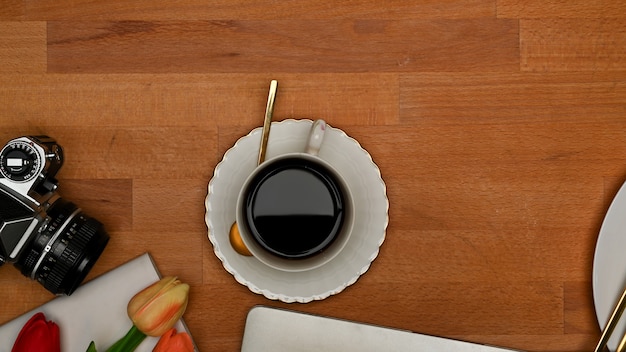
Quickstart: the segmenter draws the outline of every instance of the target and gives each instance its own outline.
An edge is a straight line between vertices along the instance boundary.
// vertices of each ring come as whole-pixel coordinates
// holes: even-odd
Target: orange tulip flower
[[[189,285],[180,281],[175,277],[165,277],[139,292],[130,300],[127,309],[128,316],[132,320],[133,325],[126,335],[107,350],[107,352],[125,352],[134,351],[139,344],[145,339],[146,335],[158,337],[170,330],[181,317],[186,309],[188,301]],[[86,351],[91,352],[95,352],[96,350],[94,342],[92,342]]]
[[[136,327],[145,334],[151,336],[160,336],[173,327],[185,311],[188,301],[189,285],[180,281],[175,277],[166,277],[141,291],[134,296],[130,301],[127,308],[128,315]]]
[[[153,350],[153,352],[193,352],[194,350],[193,344],[188,334],[184,332],[178,334],[176,329],[172,328],[165,333],[161,338]]]

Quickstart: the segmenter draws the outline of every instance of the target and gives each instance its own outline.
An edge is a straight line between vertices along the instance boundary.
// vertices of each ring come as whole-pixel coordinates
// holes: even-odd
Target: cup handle
[[[324,120],[318,119],[313,124],[309,135],[305,152],[312,155],[317,156],[322,145],[325,133],[326,127],[326,123]]]

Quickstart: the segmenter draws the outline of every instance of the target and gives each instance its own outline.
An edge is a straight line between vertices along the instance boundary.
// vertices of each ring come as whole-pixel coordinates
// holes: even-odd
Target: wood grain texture
[[[0,72],[7,73],[22,73],[45,72],[47,68],[46,26],[45,22],[0,22],[0,63]]]
[[[430,73],[403,75],[400,80],[401,90],[401,114],[403,121],[410,123],[445,124],[463,124],[477,126],[477,122],[503,124],[513,127],[521,122],[544,123],[562,123],[563,127],[570,125],[583,124],[595,125],[598,121],[618,123],[623,122],[626,84],[626,75],[623,71],[607,72],[601,70],[592,72],[518,73]],[[607,128],[601,125],[596,128]]]
[[[19,0],[4,0],[0,9],[0,20],[7,21],[13,21],[22,19],[24,14],[23,7],[23,1]]]
[[[527,71],[590,71],[594,72],[603,71],[625,71],[626,53],[626,25],[623,18],[609,18],[582,20],[574,19],[548,18],[546,19],[520,20],[521,58],[521,69]]]
[[[337,3],[222,0],[211,1],[85,0],[7,0],[0,7],[0,143],[22,134],[50,134],[64,146],[66,161],[59,175],[59,193],[104,223],[111,236],[110,244],[88,277],[88,281],[147,251],[151,253],[162,273],[179,276],[191,285],[190,305],[184,317],[201,351],[239,351],[247,311],[256,304],[267,305],[528,351],[591,351],[600,334],[591,289],[595,243],[606,211],[626,178],[626,44],[623,1],[420,0],[411,2],[358,0]],[[323,118],[359,141],[378,165],[387,187],[390,221],[385,242],[369,271],[342,293],[322,301],[295,305],[266,300],[235,281],[214,254],[204,221],[207,185],[224,153],[240,138],[261,124],[270,79],[280,81],[274,120]],[[22,276],[11,264],[0,267],[0,325],[53,298],[42,286]]]
[[[550,0],[546,1],[538,0],[497,0],[497,16],[507,18],[572,18],[577,19],[586,18],[624,18],[626,14],[626,4],[618,1],[598,1],[576,0]]]
[[[0,8],[0,19],[17,20],[74,20],[78,19],[99,20],[193,20],[204,19],[213,20],[236,19],[254,20],[287,19],[327,19],[350,18],[373,19],[464,18],[475,18],[492,17],[495,13],[495,4],[493,0],[448,0],[444,3],[436,0],[427,0],[415,2],[408,2],[401,0],[388,0],[383,3],[369,0],[358,0],[330,3],[326,3],[312,0],[277,2],[273,1],[215,0],[209,3],[201,0],[193,0],[179,1],[174,4],[166,2],[162,3],[148,0],[115,0],[103,2],[96,2],[88,0],[61,0],[53,2],[38,0],[21,1],[17,0],[7,0],[9,4],[4,9]]]
[[[87,75],[73,74],[15,75],[7,74],[0,77],[0,122],[5,127],[16,125],[23,129],[24,124],[31,126],[31,130],[50,126],[159,127],[191,127],[214,128],[218,126],[238,126],[237,139],[259,124],[258,119],[263,116],[267,92],[267,82],[274,77],[282,82],[276,104],[276,119],[324,117],[332,125],[352,124],[385,125],[398,123],[398,78],[394,73],[328,74],[257,74],[133,74]],[[6,131],[6,138],[15,132]],[[240,99],[233,100],[234,91]],[[349,121],[344,120],[345,115],[350,117]],[[27,133],[43,133],[34,130]]]
[[[233,21],[53,21],[48,23],[48,71],[61,73],[169,72],[353,72],[468,71],[493,71],[515,69],[519,64],[518,21],[489,19],[464,20],[367,20]]]

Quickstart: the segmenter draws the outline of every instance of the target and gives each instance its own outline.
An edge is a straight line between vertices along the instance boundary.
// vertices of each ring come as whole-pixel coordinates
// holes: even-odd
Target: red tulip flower
[[[153,350],[153,352],[193,352],[194,350],[193,344],[189,335],[184,332],[178,334],[176,329],[172,328],[162,335],[159,341]]]
[[[21,330],[12,349],[12,352],[29,352],[33,351],[44,352],[60,352],[60,339],[59,328],[57,324],[51,321],[46,321],[46,316],[40,312],[31,317]]]

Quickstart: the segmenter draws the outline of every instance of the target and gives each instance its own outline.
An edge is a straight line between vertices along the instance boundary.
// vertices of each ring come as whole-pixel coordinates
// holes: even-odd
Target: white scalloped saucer
[[[342,130],[328,126],[319,157],[332,164],[348,183],[353,195],[355,206],[355,224],[349,241],[339,255],[323,266],[305,272],[287,272],[274,269],[254,258],[239,255],[230,246],[228,232],[235,219],[235,211],[238,194],[246,178],[256,166],[262,128],[257,128],[238,140],[233,147],[226,152],[222,160],[217,166],[208,187],[208,194],[205,202],[206,210],[205,220],[208,228],[208,236],[214,248],[215,255],[221,260],[224,267],[240,283],[246,286],[253,292],[274,300],[305,303],[315,300],[321,300],[338,293],[354,283],[369,269],[371,262],[375,259],[384,240],[388,223],[388,202],[385,185],[378,168],[367,151],[354,139],[346,135]],[[291,119],[272,123],[266,157],[271,158],[283,153],[303,151],[312,121]]]

